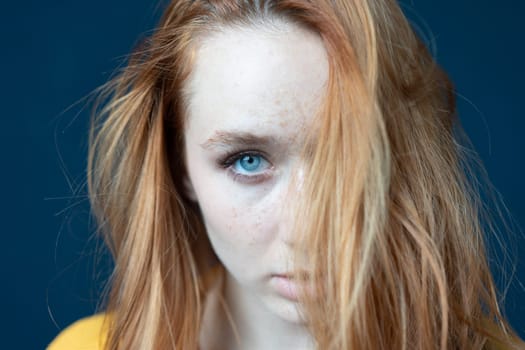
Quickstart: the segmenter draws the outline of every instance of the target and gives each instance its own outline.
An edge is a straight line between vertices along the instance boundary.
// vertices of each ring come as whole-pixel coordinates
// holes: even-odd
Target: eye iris
[[[261,161],[260,157],[251,155],[244,155],[239,161],[240,165],[244,170],[248,171],[252,171],[256,170],[259,166],[261,162]]]

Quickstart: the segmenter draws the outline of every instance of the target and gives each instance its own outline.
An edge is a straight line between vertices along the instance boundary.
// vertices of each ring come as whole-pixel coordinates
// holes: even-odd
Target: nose
[[[294,246],[297,239],[297,231],[296,225],[298,224],[297,220],[296,209],[297,203],[301,200],[301,196],[303,192],[304,184],[304,167],[297,167],[295,171],[291,172],[287,182],[282,191],[281,204],[279,210],[279,238],[289,246]]]
[[[302,167],[299,167],[296,173],[295,182],[293,185],[295,185],[295,190],[299,193],[301,193],[303,191],[304,183],[304,166],[300,166]]]

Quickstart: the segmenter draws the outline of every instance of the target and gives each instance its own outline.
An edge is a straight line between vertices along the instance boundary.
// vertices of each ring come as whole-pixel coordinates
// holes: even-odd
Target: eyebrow
[[[275,136],[257,135],[249,132],[233,131],[216,131],[212,136],[200,145],[203,149],[210,149],[233,146],[270,146],[279,143],[279,141]]]

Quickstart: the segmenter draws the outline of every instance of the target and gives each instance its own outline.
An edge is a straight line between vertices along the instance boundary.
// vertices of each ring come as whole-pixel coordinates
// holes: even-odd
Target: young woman
[[[523,344],[512,331],[499,311],[496,291],[485,257],[479,198],[467,179],[466,156],[455,139],[459,135],[452,87],[407,22],[395,0],[173,0],[154,35],[131,58],[128,66],[105,88],[109,99],[93,122],[88,177],[92,205],[115,261],[106,313],[76,323],[57,338],[49,349],[450,349],[524,349]]]

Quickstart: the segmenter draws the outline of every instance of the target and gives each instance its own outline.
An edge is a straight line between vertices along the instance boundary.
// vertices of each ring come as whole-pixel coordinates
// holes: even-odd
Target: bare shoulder
[[[49,345],[47,350],[102,350],[104,346],[105,334],[106,314],[103,313],[81,319],[72,324],[60,332],[56,338]]]

